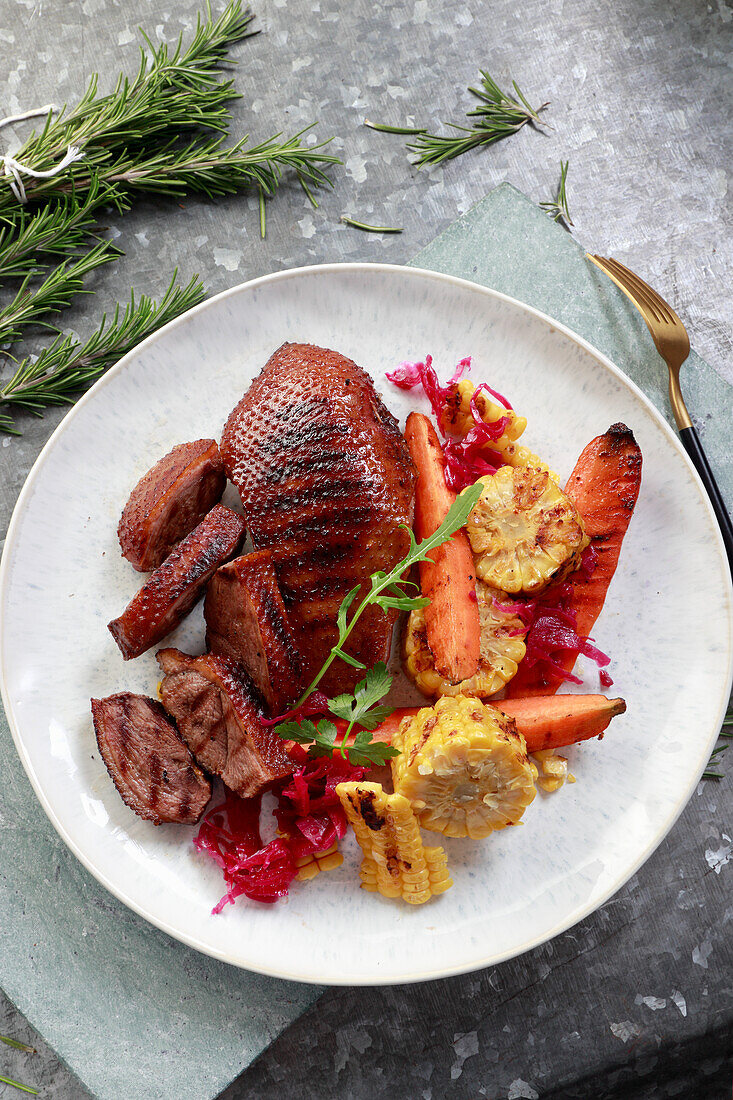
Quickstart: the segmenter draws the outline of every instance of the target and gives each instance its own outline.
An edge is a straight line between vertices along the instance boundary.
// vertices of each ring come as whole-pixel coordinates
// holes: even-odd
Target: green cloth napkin
[[[200,955],[153,928],[114,899],[83,869],[57,836],[37,802],[15,752],[4,716],[0,715],[0,980],[6,993],[99,1100],[207,1100],[215,1096],[320,995],[317,988],[252,975]],[[665,372],[642,320],[615,286],[586,261],[578,245],[523,195],[504,184],[470,210],[416,257],[412,264],[470,279],[518,298],[555,317],[590,341],[626,371],[669,418]],[[724,495],[733,500],[733,460],[726,440],[733,418],[733,390],[694,353],[684,369],[684,389]]]

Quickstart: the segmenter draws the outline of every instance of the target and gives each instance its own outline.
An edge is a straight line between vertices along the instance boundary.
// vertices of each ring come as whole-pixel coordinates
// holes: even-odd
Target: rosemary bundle
[[[432,134],[425,128],[398,127],[378,124],[365,120],[365,125],[380,132],[413,136],[415,140],[407,144],[407,149],[414,154],[417,167],[439,164],[457,157],[475,148],[492,144],[515,133],[528,123],[535,125],[545,125],[539,114],[550,104],[544,103],[537,108],[532,107],[517,85],[516,81],[512,81],[514,97],[502,91],[486,70],[481,70],[481,88],[469,87],[468,91],[479,100],[479,105],[465,116],[470,120],[476,119],[469,127],[453,124],[449,124],[454,133],[444,134]]]
[[[205,296],[199,279],[183,287],[171,286],[158,306],[147,297],[132,297],[122,320],[118,310],[109,326],[105,317],[86,343],[60,335],[53,319],[85,291],[84,280],[92,271],[118,258],[122,252],[102,236],[105,211],[125,212],[139,194],[178,197],[191,193],[214,197],[253,188],[260,198],[260,232],[265,233],[265,202],[277,192],[286,174],[294,178],[315,206],[314,190],[331,184],[325,170],[340,161],[323,149],[327,142],[304,144],[310,126],[287,138],[279,133],[253,145],[247,135],[231,146],[225,145],[231,116],[228,104],[238,97],[231,78],[222,79],[220,67],[232,43],[251,37],[253,14],[237,0],[230,0],[222,14],[214,20],[208,0],[205,15],[200,17],[191,43],[154,47],[148,38],[134,79],[120,76],[112,93],[100,96],[95,75],[77,106],[57,112],[48,109],[44,125],[14,154],[2,156],[6,175],[0,175],[0,279],[6,294],[0,313],[0,343],[7,357],[28,330],[39,325],[56,332],[56,339],[35,362],[24,356],[10,380],[0,385],[0,431],[14,431],[11,406],[41,414],[45,406],[73,400],[73,391],[89,383],[137,342]]]

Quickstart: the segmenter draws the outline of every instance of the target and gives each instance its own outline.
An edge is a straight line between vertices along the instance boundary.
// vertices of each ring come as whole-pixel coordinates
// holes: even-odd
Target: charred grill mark
[[[329,402],[326,395],[311,395],[291,404],[286,404],[282,407],[274,409],[272,413],[274,420],[290,420],[300,417],[304,418],[312,414],[319,414],[328,408]]]
[[[342,510],[336,517],[329,513],[321,517],[303,516],[296,518],[284,517],[290,521],[288,526],[280,527],[275,516],[275,522],[268,522],[266,539],[260,531],[257,538],[258,544],[269,546],[269,540],[275,537],[282,542],[289,542],[297,544],[291,548],[291,553],[297,553],[296,547],[299,540],[309,542],[314,538],[327,539],[333,534],[342,533],[344,529],[352,531],[356,540],[359,528],[367,525],[372,516],[373,508],[366,506]]]
[[[342,422],[319,421],[304,425],[292,425],[279,434],[273,433],[259,442],[259,451],[265,456],[281,456],[285,452],[310,446],[316,446],[327,445],[327,441],[334,436],[346,437],[349,433],[348,425]]]
[[[300,661],[298,653],[293,646],[292,639],[288,626],[284,621],[277,602],[269,588],[264,585],[258,593],[258,603],[268,627],[287,655],[290,662],[291,670],[297,673],[300,668]]]
[[[322,452],[315,456],[310,455],[300,456],[288,456],[288,460],[280,465],[268,468],[260,473],[260,480],[262,484],[267,486],[279,484],[289,479],[295,479],[302,474],[312,474],[319,471],[328,472],[333,469],[339,469],[353,461],[353,456],[343,450],[332,450],[327,452]]]
[[[358,794],[358,809],[365,823],[370,830],[375,831],[379,831],[385,826],[385,819],[378,814],[374,808],[375,794],[371,791]]]
[[[158,806],[160,802],[160,795],[163,778],[163,770],[161,758],[157,752],[151,749],[147,755],[147,765],[149,776],[149,798],[150,804],[154,811]]]
[[[289,492],[283,492],[277,498],[264,500],[248,505],[248,515],[270,514],[285,511],[301,510],[319,502],[334,503],[358,494],[363,496],[369,491],[363,480],[357,478],[325,479],[322,483]]]

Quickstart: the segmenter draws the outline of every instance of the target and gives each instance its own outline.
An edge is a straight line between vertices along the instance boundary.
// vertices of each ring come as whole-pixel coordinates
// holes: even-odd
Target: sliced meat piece
[[[243,798],[256,795],[274,781],[290,775],[293,769],[281,739],[261,723],[262,702],[241,665],[222,657],[210,654],[194,657],[168,647],[156,655],[164,676],[159,690],[164,707],[176,720],[181,735],[198,762],[210,772],[219,775],[228,788]]]
[[[351,361],[333,351],[309,345],[285,344],[272,356],[227,420],[220,447],[227,474],[238,488],[255,549],[270,549],[280,586],[304,661],[306,682],[320,669],[337,638],[336,615],[343,597],[377,570],[389,571],[406,554],[410,540],[401,525],[412,525],[415,470],[396,421],[380,400],[368,375]],[[345,649],[367,666],[388,657],[395,615],[370,607],[353,632]],[[351,689],[362,673],[337,659],[321,685],[328,694]]]
[[[123,556],[139,571],[150,571],[160,566],[175,545],[191,531],[222,497],[226,483],[226,475],[216,442],[211,438],[177,445],[142,477],[133,490],[122,513],[118,528],[118,536]]]
[[[270,551],[258,551],[238,558],[217,570],[208,586],[204,607],[207,630],[207,646],[210,651],[241,663],[266,701],[271,715],[283,714],[299,697],[305,686],[302,675],[302,661],[280,591]]]
[[[91,706],[96,737],[100,752],[109,773],[122,799],[137,815],[158,825],[164,822],[194,825],[200,818],[212,794],[211,782],[196,764],[190,752],[158,702],[145,696],[122,692],[103,699],[91,699]]]
[[[245,523],[240,515],[221,505],[216,505],[203,521],[177,546],[137,593],[120,617],[107,624],[126,661],[137,657],[173,630],[193,606],[213,573],[235,553],[244,535]]]

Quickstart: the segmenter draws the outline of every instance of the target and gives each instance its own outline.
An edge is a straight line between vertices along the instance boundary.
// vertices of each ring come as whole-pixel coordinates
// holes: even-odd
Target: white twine
[[[27,196],[21,176],[24,175],[33,178],[51,178],[57,175],[72,163],[82,158],[84,154],[79,147],[70,145],[61,161],[52,169],[45,171],[37,171],[19,161],[10,154],[0,155],[0,162],[3,166],[3,175],[10,178],[10,187],[17,200],[24,205],[27,201]],[[0,129],[8,125],[38,116],[46,115],[59,109],[53,104],[48,104],[44,106],[0,119]]]

